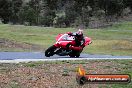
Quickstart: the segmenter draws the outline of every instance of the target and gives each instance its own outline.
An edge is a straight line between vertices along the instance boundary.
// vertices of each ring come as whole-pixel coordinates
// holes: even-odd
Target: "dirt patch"
[[[1,68],[3,67],[9,71],[6,71],[0,70],[0,86],[1,88],[5,87],[9,87],[14,86],[13,88],[101,88],[99,87],[104,88],[108,87],[107,84],[88,84],[81,86],[77,84],[76,79],[76,74],[78,69],[79,63],[78,63],[79,61],[76,63],[69,61],[63,61],[59,62],[31,62],[27,63],[11,64],[0,64]],[[92,73],[97,74],[113,74],[120,73],[124,70],[122,67],[127,64],[122,65],[121,63],[123,62],[117,64],[117,62],[113,61],[84,61],[84,63],[81,62],[84,68],[87,72],[88,74]],[[132,69],[128,67],[128,70]],[[111,88],[112,88],[111,85],[108,86]],[[129,60],[128,62],[130,62]],[[129,65],[128,63],[127,65]]]
[[[0,38],[0,48],[12,48],[17,49],[28,50],[32,50],[36,51],[37,50],[41,50],[42,48],[42,46],[28,43],[21,43],[16,41],[3,38]]]

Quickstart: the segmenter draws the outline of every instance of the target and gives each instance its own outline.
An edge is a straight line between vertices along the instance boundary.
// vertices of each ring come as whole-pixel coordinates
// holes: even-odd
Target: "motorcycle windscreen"
[[[75,40],[74,36],[65,35],[62,37],[62,41],[70,41]]]
[[[58,34],[58,36],[56,36],[56,40],[57,42],[62,35],[63,37],[63,34]]]

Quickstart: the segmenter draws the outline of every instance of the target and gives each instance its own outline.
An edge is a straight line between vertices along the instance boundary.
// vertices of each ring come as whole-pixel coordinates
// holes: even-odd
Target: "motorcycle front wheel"
[[[48,57],[55,55],[54,54],[54,50],[57,48],[53,45],[49,47],[45,52],[45,56]]]

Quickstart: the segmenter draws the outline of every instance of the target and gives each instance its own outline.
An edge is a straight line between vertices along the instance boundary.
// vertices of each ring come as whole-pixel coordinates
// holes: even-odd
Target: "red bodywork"
[[[91,43],[91,38],[87,37],[84,37],[85,41],[83,44],[83,46],[77,47],[74,46],[77,45],[76,44],[74,36],[71,36],[67,34],[58,34],[58,36],[56,38],[56,43],[53,45],[57,47],[57,48],[61,48],[66,49],[67,47],[66,48],[67,44],[71,44],[69,45],[73,46],[75,47],[74,48],[71,47],[70,49],[75,49],[73,50],[79,51],[83,49],[83,48]]]

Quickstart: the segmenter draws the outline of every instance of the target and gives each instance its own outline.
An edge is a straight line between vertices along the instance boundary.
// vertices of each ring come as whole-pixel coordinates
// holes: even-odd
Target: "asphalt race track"
[[[91,54],[81,54],[79,58],[71,58],[68,56],[59,56],[55,55],[50,57],[45,57],[44,53],[38,52],[0,52],[0,62],[23,62],[34,61],[38,61],[43,60],[41,61],[45,61],[49,60],[47,61],[54,60],[75,60],[90,59],[132,59],[132,56],[119,56],[105,55]]]

